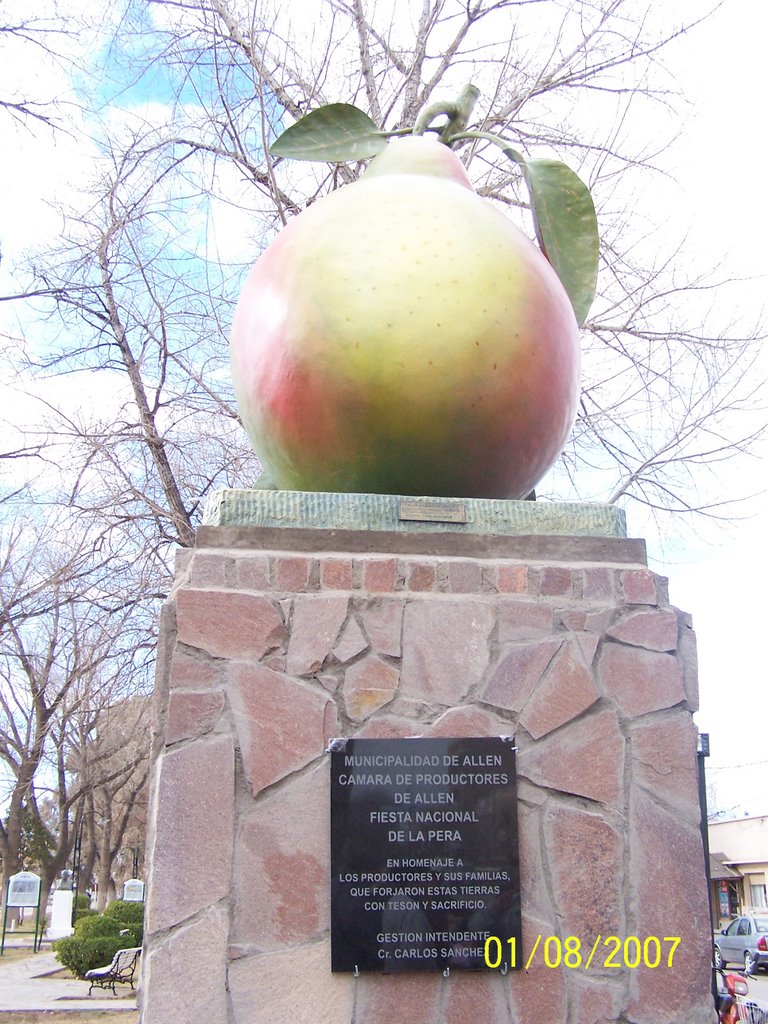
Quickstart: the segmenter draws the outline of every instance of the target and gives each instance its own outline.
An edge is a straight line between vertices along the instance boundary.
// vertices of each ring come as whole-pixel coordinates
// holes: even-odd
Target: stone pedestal
[[[665,581],[647,570],[643,542],[625,538],[615,515],[611,524],[584,526],[585,536],[557,534],[563,520],[540,535],[474,531],[465,523],[446,528],[423,522],[413,531],[379,522],[369,529],[332,522],[203,526],[194,551],[181,552],[172,594],[163,613],[156,694],[149,841],[150,865],[141,999],[143,1024],[474,1024],[631,1022],[677,1024],[711,1021],[707,896],[697,794],[695,641],[688,618],[668,604]],[[328,741],[333,737],[484,736],[517,736],[523,940],[527,954],[543,936],[529,969],[508,974],[472,973],[350,976],[330,973]],[[546,966],[544,939],[577,937],[584,953],[579,963]],[[534,530],[545,512],[521,509],[523,529]]]
[[[72,935],[74,930],[72,926],[73,900],[73,890],[58,889],[53,894],[51,916],[51,920],[46,932],[46,936],[49,941],[54,941]]]

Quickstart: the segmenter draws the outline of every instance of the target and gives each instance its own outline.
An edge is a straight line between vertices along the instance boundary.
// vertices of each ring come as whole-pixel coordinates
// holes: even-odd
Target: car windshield
[[[768,933],[768,918],[756,918],[755,923],[756,931],[759,933]]]

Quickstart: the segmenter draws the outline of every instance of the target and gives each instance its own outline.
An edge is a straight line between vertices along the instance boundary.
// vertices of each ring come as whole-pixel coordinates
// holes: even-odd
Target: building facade
[[[708,826],[710,850],[714,860],[721,865],[717,870],[712,869],[713,901],[713,915],[721,926],[739,914],[768,914],[768,816],[755,816],[712,822]]]

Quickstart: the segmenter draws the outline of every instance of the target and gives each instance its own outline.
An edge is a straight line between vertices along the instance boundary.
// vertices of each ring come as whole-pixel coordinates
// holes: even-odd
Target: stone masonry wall
[[[525,1020],[570,1024],[710,1022],[707,898],[697,796],[695,642],[688,617],[668,605],[665,582],[639,562],[623,563],[618,539],[600,561],[558,561],[550,552],[522,557],[261,550],[240,535],[236,545],[183,551],[162,623],[155,711],[149,850],[150,876],[141,998],[143,1024],[507,1024]],[[650,968],[604,968],[604,946],[589,968],[546,967],[540,951],[528,972],[337,976],[330,973],[328,740],[333,737],[480,736],[501,734],[517,736],[523,939],[529,952],[537,935],[577,936],[588,949],[598,936],[682,936],[671,967]]]

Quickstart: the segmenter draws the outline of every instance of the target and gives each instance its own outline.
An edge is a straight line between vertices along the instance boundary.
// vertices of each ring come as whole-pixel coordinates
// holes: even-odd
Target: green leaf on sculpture
[[[575,172],[559,161],[547,159],[526,160],[523,164],[526,174],[539,244],[559,277],[570,299],[579,325],[584,322],[595,295],[599,254],[599,235],[594,205],[588,189]]]
[[[323,106],[308,114],[284,131],[270,147],[270,153],[274,156],[307,161],[344,162],[368,159],[383,150],[387,144],[387,140],[369,116],[363,111],[351,104],[337,103]]]

